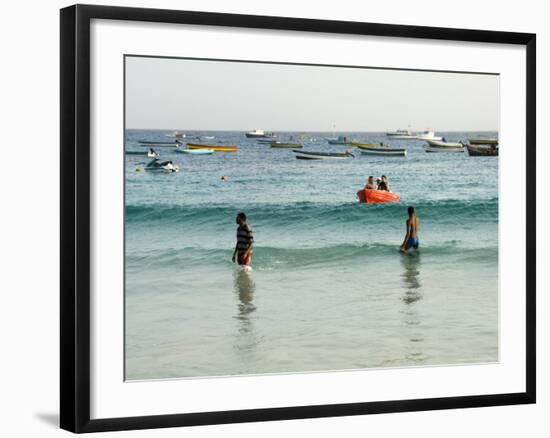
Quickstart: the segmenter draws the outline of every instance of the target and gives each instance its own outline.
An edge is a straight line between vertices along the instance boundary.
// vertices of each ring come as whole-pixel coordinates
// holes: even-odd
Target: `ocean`
[[[182,154],[170,148],[155,148],[163,160],[172,160],[181,168],[178,173],[144,172],[148,157],[130,153],[148,149],[140,146],[138,140],[173,141],[164,135],[172,131],[127,130],[125,164],[125,375],[127,380],[192,377],[498,362],[498,157],[469,157],[467,153],[426,153],[420,140],[391,141],[382,133],[341,133],[365,143],[384,142],[408,149],[408,157],[363,156],[354,149],[355,158],[338,161],[296,160],[291,149],[276,149],[245,137],[243,132],[185,132],[189,136],[214,136],[208,143],[237,144],[238,152],[198,156]],[[256,237],[251,272],[246,272],[231,263],[236,231],[235,215],[243,210]],[[370,175],[376,176],[387,175],[392,191],[401,195],[401,203],[358,204],[356,194]],[[398,252],[406,231],[407,206],[414,206],[420,219],[420,251],[404,254]],[[343,151],[348,147],[328,144],[325,139],[334,133],[306,133],[304,150]],[[437,132],[451,142],[479,136],[497,137],[497,132]],[[277,133],[282,140],[300,133]]]

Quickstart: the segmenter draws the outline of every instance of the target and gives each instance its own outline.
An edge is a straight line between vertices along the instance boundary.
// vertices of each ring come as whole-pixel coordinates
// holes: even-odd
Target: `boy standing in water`
[[[231,260],[235,263],[236,259],[238,264],[246,267],[250,266],[252,254],[253,238],[253,231],[246,222],[246,217],[245,213],[241,212],[237,214],[236,221],[238,225],[236,236],[237,240],[234,252]]]
[[[409,217],[406,221],[406,233],[405,238],[400,248],[401,252],[407,252],[411,248],[418,249],[419,245],[418,233],[419,225],[419,219],[415,212],[414,207],[410,206],[408,208],[408,213]]]

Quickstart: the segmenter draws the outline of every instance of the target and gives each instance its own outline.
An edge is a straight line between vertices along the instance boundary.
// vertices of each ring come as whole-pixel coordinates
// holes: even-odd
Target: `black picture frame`
[[[498,43],[520,45],[526,47],[526,171],[535,181],[536,165],[536,34],[353,22],[184,11],[85,5],[75,5],[60,10],[60,71],[61,189],[60,354],[60,427],[76,433],[263,421],[358,415],[380,413],[450,409],[536,403],[536,192],[534,186],[529,185],[526,195],[526,357],[525,392],[422,399],[258,409],[115,418],[90,419],[90,131],[90,20],[95,19],[120,20],[264,29],[445,40],[450,41]]]

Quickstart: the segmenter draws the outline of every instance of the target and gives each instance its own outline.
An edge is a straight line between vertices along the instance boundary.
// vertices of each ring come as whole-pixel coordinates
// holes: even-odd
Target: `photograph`
[[[358,65],[324,65],[260,61],[165,57],[125,54],[124,59],[124,201],[124,376],[126,381],[200,378],[499,363],[499,185],[500,77],[498,73],[418,70]],[[118,145],[112,144],[113,159],[118,159]]]

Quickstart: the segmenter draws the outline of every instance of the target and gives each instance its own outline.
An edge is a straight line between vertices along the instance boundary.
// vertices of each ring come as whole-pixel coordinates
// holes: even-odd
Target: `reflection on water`
[[[401,255],[401,264],[403,268],[402,278],[404,294],[402,300],[406,306],[403,310],[405,331],[404,332],[405,349],[404,354],[407,362],[419,365],[425,362],[427,358],[422,350],[422,346],[424,339],[422,326],[421,311],[417,306],[423,297],[422,292],[422,283],[420,274],[421,270],[421,264],[420,253],[416,252]]]
[[[238,320],[237,332],[235,338],[235,343],[233,347],[236,354],[235,361],[240,364],[238,373],[250,373],[249,367],[257,361],[255,354],[259,339],[254,329],[252,314],[257,310],[254,304],[254,297],[256,289],[256,285],[252,277],[251,273],[242,269],[237,269],[233,275],[234,292],[238,298],[237,307],[237,313],[234,318]]]
[[[234,274],[234,289],[239,298],[237,318],[241,320],[247,320],[250,313],[254,312],[257,309],[253,303],[256,286],[252,278],[251,274],[243,269],[238,269]]]
[[[403,282],[405,293],[403,300],[406,304],[412,304],[422,299],[420,272],[420,253],[411,252],[413,253],[403,254],[401,258],[401,263],[405,271],[401,275]]]

